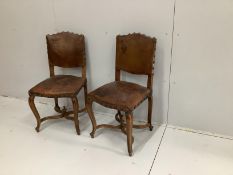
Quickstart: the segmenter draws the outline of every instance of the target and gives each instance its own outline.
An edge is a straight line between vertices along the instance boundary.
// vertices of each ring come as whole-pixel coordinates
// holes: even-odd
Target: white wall
[[[233,0],[195,0],[191,1],[183,0],[176,0],[175,26],[172,68],[169,119],[169,123],[176,125],[225,134],[229,135],[233,135],[233,19]]]
[[[158,41],[157,59],[156,66],[155,90],[154,121],[162,123],[166,122],[168,104],[167,100],[168,96],[168,85],[170,54],[172,34],[173,0],[131,0],[127,1],[123,0],[102,0],[98,1],[84,0],[44,0],[40,1],[32,0],[22,0],[19,2],[15,0],[5,0],[0,2],[1,11],[0,19],[3,23],[0,28],[1,32],[0,51],[1,58],[0,75],[0,81],[5,83],[0,86],[0,94],[19,97],[27,98],[27,90],[35,84],[48,76],[48,72],[45,37],[46,33],[53,33],[63,31],[71,31],[77,33],[82,33],[86,36],[88,61],[88,89],[92,90],[103,84],[114,80],[115,46],[115,38],[117,34],[127,34],[133,32],[140,32],[148,35],[157,37]],[[142,106],[138,111],[144,120],[147,114]]]
[[[114,80],[115,38],[116,34],[127,34],[133,32],[138,32],[157,37],[158,43],[156,57],[156,68],[154,86],[154,99],[153,116],[155,122],[163,123],[167,122],[169,84],[173,21],[173,12],[174,0],[101,0],[97,1],[85,0],[0,0],[0,19],[1,23],[0,32],[0,94],[22,98],[26,98],[28,89],[38,82],[49,76],[48,69],[45,35],[63,31],[71,31],[77,33],[83,33],[86,37],[88,61],[88,87],[89,91],[103,84]],[[231,0],[193,0],[189,1],[181,0],[176,0],[176,7],[174,41],[172,64],[171,85],[169,107],[169,124],[176,125],[225,134],[233,135],[232,122],[233,124],[232,92],[233,82],[232,69],[233,63],[231,46],[233,46],[233,32],[232,12],[233,6]],[[146,116],[146,102],[135,111],[136,116]],[[124,80],[145,82],[145,78],[137,78],[132,75],[124,74]],[[79,71],[73,70],[65,73],[71,72],[75,74]]]
[[[0,0],[0,22],[1,20],[0,34],[0,94],[18,97],[27,97],[27,90],[34,84],[48,76],[48,65],[45,41],[45,34],[54,32],[54,24],[53,13],[51,13],[52,3],[46,0],[35,1],[27,0],[18,1],[14,0]]]

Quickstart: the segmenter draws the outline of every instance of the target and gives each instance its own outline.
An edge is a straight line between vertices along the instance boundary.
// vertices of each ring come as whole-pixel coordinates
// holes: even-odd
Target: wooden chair
[[[30,107],[36,118],[37,122],[36,131],[39,132],[41,122],[45,121],[49,119],[55,119],[64,118],[74,120],[76,131],[79,136],[80,133],[78,115],[78,113],[86,111],[86,107],[80,110],[79,109],[79,105],[77,95],[82,88],[84,88],[85,104],[87,100],[87,91],[86,68],[85,43],[84,36],[67,32],[64,32],[46,36],[50,74],[50,78],[47,79],[41,82],[29,90],[29,103]],[[41,118],[37,110],[35,105],[34,100],[36,96],[51,98],[55,98],[55,106],[54,108],[56,112],[61,113],[58,115]],[[70,75],[55,75],[54,70],[55,66],[66,68],[82,67],[82,77],[78,77]],[[62,110],[58,103],[58,98],[62,98],[64,97],[71,98],[73,106],[73,111],[68,111],[64,106]],[[68,116],[71,114],[75,115],[72,117]]]
[[[156,43],[156,39],[148,37],[141,34],[136,33],[127,35],[117,36],[116,41],[116,53],[115,76],[115,81],[102,86],[88,94],[87,106],[87,110],[93,126],[93,130],[90,134],[92,138],[94,138],[95,130],[101,128],[118,128],[127,135],[127,139],[128,151],[129,155],[132,156],[132,145],[133,141],[132,132],[132,128],[144,128],[148,127],[152,131],[153,127],[151,123],[152,113],[152,102],[153,76],[154,62]],[[93,113],[92,106],[93,101],[109,108],[116,109],[117,113],[115,118],[121,124],[117,126],[106,124],[97,125],[96,120]],[[146,99],[148,99],[148,117],[146,125],[133,125],[133,110],[141,103]],[[137,84],[120,80],[120,70],[135,74],[148,75],[147,88]],[[124,116],[121,112],[124,112]]]

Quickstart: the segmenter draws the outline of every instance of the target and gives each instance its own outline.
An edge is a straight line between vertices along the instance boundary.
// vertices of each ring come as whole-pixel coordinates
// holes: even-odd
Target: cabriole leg
[[[80,135],[79,123],[78,114],[79,109],[79,105],[77,97],[72,97],[73,108],[74,114],[74,121],[77,134]]]
[[[90,134],[93,139],[95,134],[96,128],[96,124],[97,126],[96,121],[93,111],[92,106],[92,101],[90,100],[87,101],[87,105],[86,108],[87,106],[87,111],[89,116],[92,123],[92,128],[93,126],[92,132]]]
[[[37,123],[37,125],[35,129],[38,133],[39,132],[41,121],[40,116],[34,102],[35,96],[30,95],[28,100],[29,104],[30,107],[36,119]]]
[[[129,156],[132,156],[133,151],[132,150],[132,145],[133,141],[132,132],[133,121],[133,117],[132,113],[130,113],[126,115],[126,127],[127,139],[127,143]]]

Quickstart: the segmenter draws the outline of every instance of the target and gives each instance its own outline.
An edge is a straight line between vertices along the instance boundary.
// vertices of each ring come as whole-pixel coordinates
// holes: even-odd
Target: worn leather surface
[[[137,33],[133,33],[135,34],[123,35],[118,35],[116,41],[116,69],[119,70],[123,70],[131,73],[138,74],[150,75],[153,74],[154,56],[155,51],[156,39]]]
[[[84,84],[86,80],[79,77],[74,76],[70,75],[56,75],[56,76],[49,78],[41,82],[29,90],[29,95],[33,95],[45,97],[69,97],[77,94],[80,90]]]
[[[83,35],[80,35],[68,32],[57,33],[59,34],[47,35],[46,38],[47,39],[48,55],[50,64],[54,66],[65,67],[69,68],[83,66],[85,63],[85,40]]]
[[[115,81],[102,86],[88,94],[88,98],[107,107],[127,112],[127,111],[131,111],[143,101],[147,98],[150,93],[149,89],[140,85],[134,83],[122,81]]]

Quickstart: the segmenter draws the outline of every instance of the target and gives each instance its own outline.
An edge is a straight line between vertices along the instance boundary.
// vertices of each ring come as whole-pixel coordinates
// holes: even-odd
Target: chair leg
[[[29,105],[36,119],[37,123],[37,125],[35,129],[38,133],[39,132],[41,121],[40,116],[34,102],[35,96],[31,96],[33,95],[29,96],[28,103],[29,101]]]
[[[54,98],[55,102],[54,110],[57,112],[61,112],[61,110],[58,103],[58,98]]]
[[[148,99],[148,122],[150,131],[154,130],[153,129],[152,122],[152,115],[153,101],[152,96],[149,96]]]
[[[79,105],[77,97],[73,97],[71,98],[72,100],[73,105],[74,117],[74,121],[77,134],[80,135],[79,122],[78,117]]]
[[[133,151],[132,150],[132,146],[133,140],[132,133],[133,121],[133,117],[132,113],[129,113],[126,117],[126,127],[127,139],[127,143],[129,156],[132,156]]]
[[[95,134],[96,128],[96,124],[97,126],[96,121],[93,111],[92,106],[92,101],[87,101],[87,106],[86,104],[88,114],[92,123],[92,128],[93,126],[92,132],[90,134],[93,139]]]
[[[85,103],[85,107],[87,103],[87,81],[84,86],[84,93]]]

